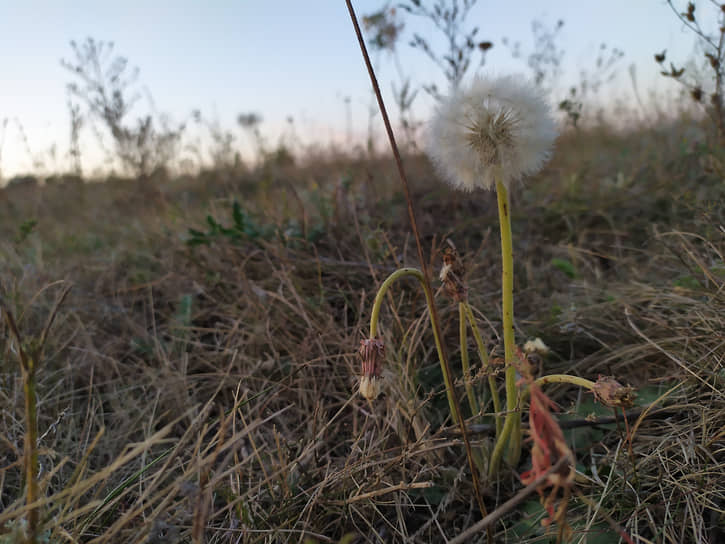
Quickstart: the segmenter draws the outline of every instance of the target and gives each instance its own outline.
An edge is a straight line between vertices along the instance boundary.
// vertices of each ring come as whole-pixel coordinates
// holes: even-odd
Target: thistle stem
[[[466,302],[459,302],[459,335],[461,350],[461,360],[463,377],[471,413],[475,417],[479,412],[479,407],[472,387],[467,342],[467,320],[465,306]]]
[[[385,295],[392,284],[399,279],[408,276],[416,278],[422,286],[426,297],[427,308],[431,320],[433,320],[432,309],[434,303],[432,293],[428,289],[421,271],[415,268],[401,268],[391,273],[381,285],[377,293],[375,298],[371,315],[370,328],[370,338],[376,338],[380,311]],[[444,359],[442,342],[436,327],[432,327],[438,356],[445,384],[450,413],[453,421],[457,424],[459,423],[459,415],[453,395],[453,381]]]
[[[500,415],[501,409],[501,403],[496,382],[494,375],[490,371],[490,365],[487,351],[484,344],[480,330],[473,314],[472,308],[468,302],[463,302],[464,308],[468,321],[471,326],[472,332],[476,343],[483,370],[488,374],[488,383],[492,398],[495,415],[496,436],[500,435],[503,423]]]
[[[507,414],[502,432],[495,445],[489,468],[489,476],[495,474],[505,447],[509,444],[509,462],[514,466],[518,461],[521,454],[521,419],[518,409],[519,394],[516,384],[516,370],[513,364],[515,344],[513,316],[513,256],[511,226],[510,205],[507,190],[498,172],[496,184],[500,227],[502,259],[502,313],[505,359],[506,406]]]

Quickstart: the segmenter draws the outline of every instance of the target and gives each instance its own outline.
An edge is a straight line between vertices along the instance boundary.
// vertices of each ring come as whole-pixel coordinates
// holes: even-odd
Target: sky
[[[189,122],[191,110],[199,109],[205,118],[233,131],[243,158],[251,153],[249,139],[234,122],[239,113],[256,112],[262,116],[261,132],[274,144],[293,122],[295,136],[305,143],[346,145],[349,128],[356,143],[367,134],[370,87],[344,0],[172,0],[127,0],[121,3],[102,0],[0,0],[0,175],[4,178],[33,170],[34,159],[42,159],[44,171],[66,170],[70,126],[65,87],[74,77],[60,65],[60,58],[73,59],[70,40],[81,42],[87,37],[114,42],[116,51],[140,69],[139,81],[153,98],[155,108],[177,122]],[[527,74],[526,63],[513,57],[501,40],[520,41],[524,53],[532,48],[531,22],[537,18],[551,28],[560,18],[565,22],[558,44],[564,51],[561,89],[577,82],[581,70],[592,71],[601,42],[625,52],[618,65],[618,78],[603,94],[633,99],[628,67],[634,64],[641,92],[672,89],[672,83],[660,76],[652,54],[667,49],[669,59],[683,61],[692,55],[694,40],[675,18],[665,0],[478,0],[467,24],[480,27],[479,37],[494,42],[482,72]],[[444,87],[439,71],[428,58],[406,45],[414,30],[437,46],[442,44],[434,28],[421,19],[408,18],[398,52],[401,66],[416,84],[433,81]],[[103,164],[92,133],[86,128],[82,138],[83,166],[87,172]],[[393,81],[399,81],[393,61],[387,54],[377,60],[380,81],[392,108],[389,90]],[[378,0],[358,0],[353,2],[359,17],[374,12],[385,3]],[[422,92],[416,102],[416,113],[425,119],[433,101]],[[346,97],[351,111],[352,123],[348,127]],[[50,158],[53,145],[56,159]]]

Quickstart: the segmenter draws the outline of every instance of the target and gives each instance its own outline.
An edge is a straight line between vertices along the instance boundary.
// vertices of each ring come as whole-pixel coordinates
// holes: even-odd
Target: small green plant
[[[37,219],[27,219],[20,224],[18,228],[18,232],[15,241],[19,244],[24,242],[33,232],[38,223]]]
[[[213,240],[220,238],[225,238],[233,242],[239,242],[243,240],[255,240],[269,234],[257,225],[248,214],[244,211],[239,203],[235,201],[232,207],[232,219],[233,223],[230,227],[226,227],[213,218],[210,214],[205,218],[210,230],[203,232],[189,227],[188,231],[190,236],[186,243],[190,246],[207,245],[211,244]]]
[[[299,227],[296,221],[290,220],[280,226],[268,223],[262,224],[257,223],[254,218],[235,201],[232,207],[232,224],[228,227],[218,221],[211,215],[207,215],[206,222],[209,228],[206,232],[192,228],[188,229],[189,236],[186,241],[187,245],[191,247],[202,245],[210,245],[216,241],[225,240],[235,244],[247,241],[258,243],[271,240],[277,237],[289,245],[293,245],[302,238],[308,242],[316,242],[325,231],[323,222],[315,224],[305,231]]]

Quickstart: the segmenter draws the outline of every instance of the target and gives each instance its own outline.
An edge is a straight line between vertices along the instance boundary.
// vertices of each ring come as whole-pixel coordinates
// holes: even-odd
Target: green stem
[[[555,383],[564,384],[569,384],[587,389],[591,391],[594,391],[595,382],[587,379],[565,374],[553,374],[539,377],[531,383],[540,387],[544,385]],[[530,394],[530,387],[526,387],[522,392],[521,397],[521,405],[525,404]]]
[[[500,435],[503,423],[500,415],[501,409],[501,402],[497,386],[494,375],[490,370],[488,354],[484,344],[480,330],[473,314],[471,306],[468,302],[464,302],[464,307],[467,318],[472,330],[484,372],[488,373],[488,381],[493,403],[494,411],[495,412],[496,436]]]
[[[403,277],[410,276],[416,278],[423,288],[426,298],[427,308],[432,322],[433,318],[432,313],[433,302],[433,295],[426,287],[426,283],[423,275],[420,270],[413,268],[402,268],[393,272],[381,285],[376,295],[371,316],[370,327],[370,338],[376,338],[380,311],[383,300],[387,291],[394,282]],[[435,326],[433,326],[433,332],[440,364],[444,379],[451,417],[454,423],[459,424],[458,413],[453,395],[453,381],[444,361],[442,343]]]
[[[494,448],[488,473],[493,474],[497,471],[499,462],[507,442],[509,443],[509,462],[514,466],[518,461],[521,454],[521,418],[518,409],[518,389],[516,385],[516,370],[514,364],[515,339],[513,317],[513,256],[511,226],[510,205],[507,189],[502,181],[498,172],[496,185],[500,227],[502,259],[502,313],[505,360],[506,406],[507,413],[503,431]]]
[[[479,412],[479,407],[475,397],[471,381],[471,377],[468,353],[467,340],[467,321],[465,308],[466,302],[459,302],[459,332],[461,351],[461,360],[463,377],[467,396],[472,415],[477,416]]]

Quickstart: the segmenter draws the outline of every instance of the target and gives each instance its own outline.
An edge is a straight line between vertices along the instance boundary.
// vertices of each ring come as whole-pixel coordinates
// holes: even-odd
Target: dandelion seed
[[[493,189],[498,175],[506,186],[524,176],[538,172],[549,157],[552,145],[557,133],[548,105],[538,89],[512,76],[496,78],[476,78],[468,89],[457,89],[441,103],[430,124],[430,132],[427,151],[441,176],[454,187],[468,191],[478,188]]]

